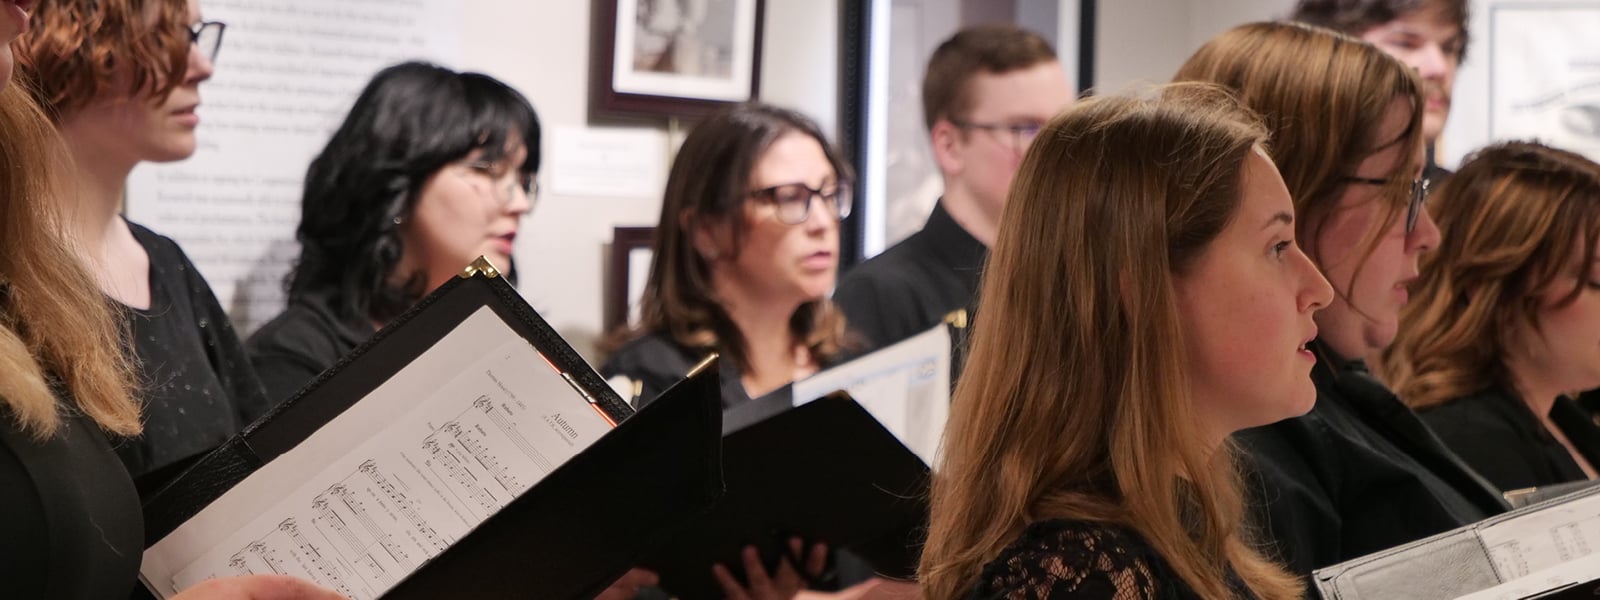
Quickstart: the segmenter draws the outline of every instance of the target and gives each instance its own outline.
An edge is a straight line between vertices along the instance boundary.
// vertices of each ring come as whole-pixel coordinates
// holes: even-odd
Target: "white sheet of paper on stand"
[[[146,552],[141,577],[163,598],[208,578],[253,573],[282,573],[308,579],[357,600],[376,598],[454,543],[561,464],[603,436],[612,426],[529,344],[485,306],[402,371],[291,450],[257,471]]]
[[[843,389],[888,430],[929,465],[935,465],[945,424],[949,415],[951,359],[951,339],[947,327],[942,324],[925,332],[795,383],[793,389],[794,405],[798,406]]]

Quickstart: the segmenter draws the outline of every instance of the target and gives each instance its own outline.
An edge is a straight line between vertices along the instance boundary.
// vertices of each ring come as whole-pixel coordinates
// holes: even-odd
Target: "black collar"
[[[988,248],[954,220],[945,208],[942,197],[930,215],[922,230],[934,254],[942,262],[959,271],[980,270],[987,256]]]

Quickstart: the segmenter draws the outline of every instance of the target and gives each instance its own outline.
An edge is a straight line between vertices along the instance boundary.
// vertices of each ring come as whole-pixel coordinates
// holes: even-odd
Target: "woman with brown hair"
[[[1577,154],[1530,142],[1508,142],[1479,150],[1437,191],[1433,212],[1445,240],[1423,263],[1422,275],[1412,289],[1416,298],[1404,310],[1397,339],[1385,355],[1386,373],[1399,394],[1466,462],[1504,491],[1595,478],[1600,459],[1600,429],[1567,394],[1600,386],[1600,206],[1600,166]]]
[[[1306,374],[1316,360],[1304,347],[1316,335],[1311,316],[1332,298],[1328,285],[1295,243],[1295,208],[1265,149],[1266,133],[1252,116],[1216,87],[1189,85],[1165,88],[1157,98],[1103,97],[1087,100],[1054,119],[1035,140],[1019,168],[981,286],[984,315],[974,325],[969,362],[955,392],[941,463],[933,482],[931,522],[919,575],[926,598],[1297,598],[1300,583],[1252,549],[1242,528],[1244,508],[1235,473],[1231,433],[1305,413],[1316,395]]]
[[[33,15],[33,26],[14,46],[25,76],[61,134],[72,157],[67,177],[72,185],[60,199],[79,255],[104,294],[117,301],[132,333],[127,342],[135,358],[144,432],[115,446],[143,494],[161,487],[193,460],[219,445],[271,406],[226,315],[208,284],[176,242],[125,219],[121,213],[127,176],[138,163],[180,161],[195,152],[199,85],[210,77],[224,25],[202,21],[197,0],[56,0],[42,4]]]
[[[753,103],[740,105],[705,119],[687,136],[674,161],[666,186],[650,273],[641,300],[641,322],[600,370],[604,375],[629,377],[638,387],[635,404],[646,404],[711,351],[722,354],[724,409],[764,395],[817,371],[840,357],[845,343],[845,319],[828,298],[837,276],[840,220],[850,214],[850,169],[809,118],[783,108]]]
[[[1424,210],[1422,107],[1419,82],[1412,70],[1370,44],[1329,30],[1291,23],[1249,23],[1210,40],[1181,67],[1175,80],[1216,82],[1230,88],[1265,120],[1277,164],[1296,206],[1297,231],[1308,253],[1336,290],[1334,301],[1316,316],[1318,335],[1311,347],[1320,359],[1311,376],[1317,388],[1317,403],[1309,415],[1241,433],[1261,480],[1259,501],[1273,544],[1267,551],[1307,577],[1313,570],[1482,519],[1506,509],[1496,490],[1464,464],[1386,388],[1369,374],[1361,359],[1390,345],[1421,255],[1439,244],[1439,231]]]
[[[697,124],[682,144],[669,173],[654,244],[651,271],[642,296],[641,322],[599,370],[619,386],[632,388],[635,405],[646,405],[711,352],[721,353],[722,406],[725,410],[775,392],[785,393],[787,384],[819,371],[841,357],[845,343],[845,319],[828,298],[837,277],[840,221],[850,212],[850,169],[810,119],[791,110],[750,102],[727,109]],[[718,564],[716,576],[731,597],[792,598],[804,584],[801,569],[814,574],[825,568],[826,548],[817,543],[798,566],[786,560],[768,577],[752,547],[746,550],[744,564],[752,575],[748,589]]]

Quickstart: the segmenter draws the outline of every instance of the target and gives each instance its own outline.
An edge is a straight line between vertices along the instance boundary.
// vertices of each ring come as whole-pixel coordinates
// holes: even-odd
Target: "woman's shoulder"
[[[1154,597],[1162,565],[1142,536],[1124,526],[1098,522],[1056,519],[1037,522],[1031,525],[982,570],[973,598],[1056,597],[1132,599]]]
[[[1533,421],[1532,413],[1519,405],[1520,400],[1494,390],[1486,390],[1449,400],[1437,405],[1419,410],[1418,414],[1436,433],[1444,437],[1493,435],[1499,437],[1515,435],[1518,423],[1526,425]]]
[[[696,360],[692,352],[663,333],[645,333],[622,344],[606,359],[599,371],[607,377],[618,375],[634,376],[648,374],[680,376],[688,372]]]

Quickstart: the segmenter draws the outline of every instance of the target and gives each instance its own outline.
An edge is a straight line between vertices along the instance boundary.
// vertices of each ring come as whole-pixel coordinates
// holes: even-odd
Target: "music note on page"
[[[611,428],[524,339],[508,340],[434,391],[414,409],[343,456],[322,462],[321,471],[300,479],[259,515],[237,515],[235,531],[183,562],[171,575],[171,589],[179,590],[213,577],[257,573],[280,573],[308,579],[354,599],[376,598],[456,542]],[[258,484],[250,487],[258,493],[272,489]]]

